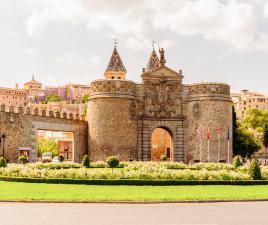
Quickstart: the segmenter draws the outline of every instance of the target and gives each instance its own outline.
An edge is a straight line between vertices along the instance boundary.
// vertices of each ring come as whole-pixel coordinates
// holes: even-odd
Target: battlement
[[[220,95],[228,97],[230,97],[230,87],[228,84],[222,83],[206,82],[208,83],[198,83],[190,85],[189,86],[189,94],[190,96],[209,95]]]
[[[102,79],[104,80],[97,80],[92,82],[90,86],[91,92],[91,98],[110,97],[118,97],[131,98],[135,98],[136,96],[136,85],[133,81],[123,80],[106,80]]]
[[[45,109],[33,108],[35,109],[33,109],[29,107],[20,107],[22,106],[15,107],[11,105],[6,106],[5,104],[0,104],[0,112],[3,112],[13,114],[21,114],[35,116],[45,117],[62,119],[73,120],[79,120],[83,121],[85,120],[85,116],[80,116],[77,112],[77,114],[63,112],[57,111],[49,111]]]

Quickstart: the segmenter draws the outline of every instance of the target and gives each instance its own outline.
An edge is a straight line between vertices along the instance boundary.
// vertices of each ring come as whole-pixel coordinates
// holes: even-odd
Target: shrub
[[[26,164],[27,162],[27,157],[25,156],[20,156],[19,155],[18,162],[22,164]]]
[[[182,162],[170,162],[166,164],[168,170],[169,169],[187,169],[188,168],[187,165]]]
[[[82,166],[85,167],[90,167],[90,161],[88,155],[85,155],[83,158],[82,162]]]
[[[250,162],[249,169],[249,173],[250,177],[254,180],[260,180],[261,178],[261,170],[259,164],[260,163],[256,160],[254,159]]]
[[[108,157],[106,161],[106,162],[108,166],[108,167],[113,168],[114,168],[118,167],[119,163],[119,159],[115,156],[110,156],[112,157]]]
[[[72,169],[70,168],[76,169],[81,168],[81,164],[71,163],[73,164],[69,163],[54,163],[44,164],[37,163],[33,164],[28,164],[28,167],[34,169],[42,170],[43,169],[53,170],[60,169]]]
[[[6,159],[2,157],[0,159],[0,167],[6,167],[7,165]]]
[[[240,156],[235,156],[233,159],[233,163],[234,169],[236,169],[241,166],[241,161]]]
[[[64,156],[60,155],[59,158],[58,156],[59,162],[63,162],[64,160]]]
[[[168,159],[167,155],[165,154],[164,154],[160,156],[161,161],[167,161]]]

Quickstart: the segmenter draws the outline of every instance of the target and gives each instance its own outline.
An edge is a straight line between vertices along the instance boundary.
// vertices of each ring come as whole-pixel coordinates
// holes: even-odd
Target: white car
[[[52,153],[50,152],[44,152],[42,155],[42,161],[43,163],[47,162],[51,162],[52,160]]]
[[[53,156],[52,163],[60,163],[59,156],[55,156],[54,158]]]

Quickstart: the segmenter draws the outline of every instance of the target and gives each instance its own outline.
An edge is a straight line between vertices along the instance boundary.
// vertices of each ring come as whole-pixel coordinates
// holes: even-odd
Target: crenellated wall
[[[87,135],[88,129],[87,122],[77,114],[75,116],[71,113],[67,114],[64,112],[56,112],[36,109],[17,107],[1,105],[0,106],[0,134],[5,133],[7,137],[5,141],[5,157],[12,162],[16,162],[19,154],[19,147],[24,147],[31,148],[30,161],[37,161],[37,131],[40,130],[66,131],[73,132],[74,136],[74,162],[81,162],[82,157],[87,153],[88,149]],[[0,147],[0,151],[2,154],[3,146],[3,142]]]

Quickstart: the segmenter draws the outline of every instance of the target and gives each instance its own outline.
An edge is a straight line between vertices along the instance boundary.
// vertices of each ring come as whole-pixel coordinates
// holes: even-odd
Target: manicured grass
[[[0,182],[0,200],[16,200],[23,201],[34,200],[61,201],[84,201],[88,202],[93,201],[165,201],[188,200],[231,200],[268,199],[268,185],[252,186],[103,186],[54,184],[30,183]]]

